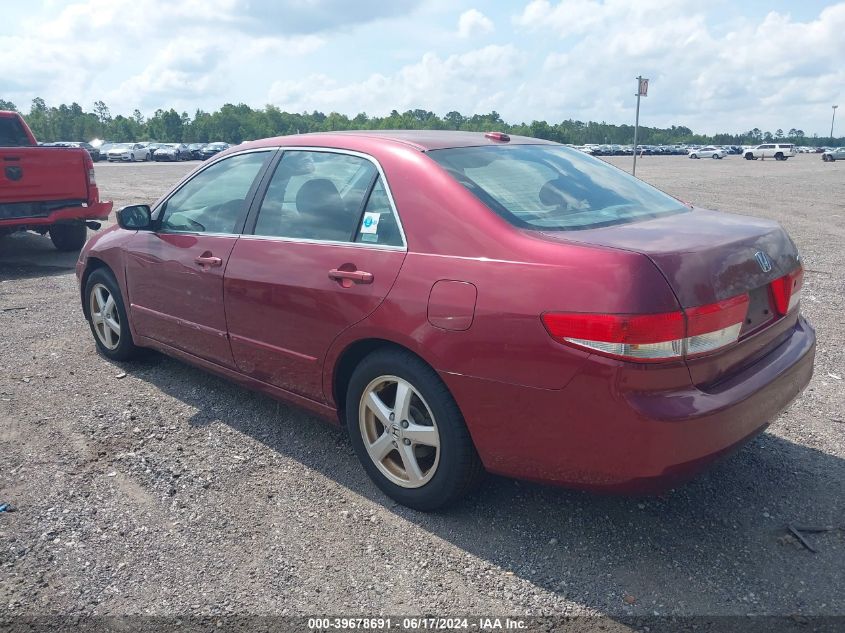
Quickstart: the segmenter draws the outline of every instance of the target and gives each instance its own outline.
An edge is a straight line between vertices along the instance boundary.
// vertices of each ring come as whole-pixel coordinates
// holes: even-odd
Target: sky
[[[96,100],[104,100],[114,114],[174,108],[178,111],[215,110],[225,103],[273,104],[286,111],[381,115],[420,107],[442,115],[454,109],[466,115],[496,111],[509,123],[571,119],[627,123],[634,122],[636,75],[650,78],[649,92],[641,107],[641,124],[660,127],[683,125],[702,133],[799,128],[809,135],[828,136],[833,104],[841,103],[842,131],[845,127],[845,2],[777,0],[509,0],[32,0],[4,2],[0,36],[0,96],[26,111],[37,95],[53,105],[75,101],[89,111]]]

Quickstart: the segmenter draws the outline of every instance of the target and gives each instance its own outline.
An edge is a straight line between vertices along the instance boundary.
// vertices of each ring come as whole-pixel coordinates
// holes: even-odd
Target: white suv
[[[763,159],[772,157],[778,160],[786,160],[790,157],[795,156],[797,153],[793,144],[769,143],[759,145],[752,149],[744,150],[744,156],[746,160],[755,160],[759,158]]]

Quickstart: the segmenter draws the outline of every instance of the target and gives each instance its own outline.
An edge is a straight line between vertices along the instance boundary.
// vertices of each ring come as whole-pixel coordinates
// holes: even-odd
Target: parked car
[[[145,161],[149,160],[150,154],[148,149],[142,143],[116,143],[107,151],[108,162],[126,162]]]
[[[794,243],[777,222],[689,207],[603,161],[552,142],[517,136],[428,130],[314,134],[267,139],[231,148],[198,167],[154,206],[132,205],[118,211],[118,224],[89,241],[77,264],[83,309],[99,352],[121,362],[148,346],[346,425],[356,452],[369,476],[392,499],[426,511],[458,499],[475,485],[484,469],[503,475],[591,489],[639,492],[670,487],[761,432],[809,383],[813,367],[816,334],[799,312],[802,269]]]
[[[110,142],[102,142],[97,148],[99,151],[99,161],[108,161],[108,151],[114,147],[118,143]]]
[[[745,150],[744,157],[748,160],[755,160],[759,158],[773,158],[784,161],[791,157],[796,155],[796,151],[794,145],[781,143],[766,143],[758,146],[752,149]]]
[[[198,160],[202,160],[201,151],[206,144],[202,143],[195,143],[187,145],[189,150],[191,159]]]
[[[177,161],[188,160],[192,157],[187,145],[176,143],[171,143],[169,144],[160,144],[153,156],[154,161]]]
[[[220,142],[213,142],[205,145],[200,151],[200,156],[202,160],[206,160],[223,151],[230,147],[228,143]]]
[[[837,160],[845,160],[845,147],[838,147],[840,148],[831,149],[822,153],[822,160],[826,162],[833,162]]]
[[[147,142],[145,143],[140,143],[147,149],[148,155],[147,160],[154,160],[156,152],[160,149],[169,146],[165,143],[153,142]]]
[[[112,207],[112,202],[100,202],[93,161],[87,150],[77,147],[39,147],[31,131],[21,116],[17,112],[0,111],[0,235],[21,231],[34,231],[44,235],[48,233],[55,247],[62,251],[79,250],[86,240],[88,227],[100,228],[94,221],[107,219]]]
[[[722,159],[726,154],[725,150],[712,146],[706,146],[699,149],[691,149],[688,154],[689,158],[694,159],[705,158]]]

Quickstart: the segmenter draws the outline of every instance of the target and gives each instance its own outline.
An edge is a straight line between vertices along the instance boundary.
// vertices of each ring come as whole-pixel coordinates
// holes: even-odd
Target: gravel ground
[[[0,514],[0,613],[17,617],[50,614],[456,614],[766,614],[845,615],[845,531],[807,535],[819,552],[811,553],[785,532],[786,523],[843,526],[845,502],[845,361],[842,344],[845,285],[845,164],[825,164],[816,156],[800,156],[786,162],[645,157],[638,164],[639,176],[696,205],[769,217],[782,222],[800,247],[807,271],[802,309],[819,330],[816,374],[809,388],[765,433],[732,458],[665,497],[642,499],[592,495],[493,478],[463,506],[438,514],[421,514],[396,505],[376,491],[358,464],[346,436],[309,415],[154,353],[135,364],[116,365],[97,355],[79,307],[72,257],[53,255],[47,239],[34,236],[0,238],[0,408],[0,502],[13,502],[19,510]],[[154,200],[193,165],[99,165],[96,172],[104,195],[120,204]],[[611,160],[627,168],[631,158]]]

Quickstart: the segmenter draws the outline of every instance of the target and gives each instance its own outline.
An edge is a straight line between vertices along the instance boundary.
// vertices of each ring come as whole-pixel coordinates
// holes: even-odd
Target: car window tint
[[[544,230],[579,230],[626,223],[688,211],[680,202],[617,168],[572,149],[555,145],[513,145],[472,147],[429,151],[428,155],[442,166],[456,179],[492,210],[516,226]]]
[[[357,229],[355,240],[357,242],[396,246],[402,246],[403,242],[398,222],[386,191],[380,176],[371,193]]]
[[[275,171],[260,209],[255,229],[256,235],[332,241],[351,241],[361,216],[364,199],[376,173],[376,168],[370,161],[356,156],[335,153],[303,151],[286,151]]]
[[[254,181],[271,152],[252,152],[226,158],[212,165],[199,173],[189,181],[167,201],[163,214],[161,224],[161,230],[220,233],[236,233],[238,221],[244,211],[245,199]]]

